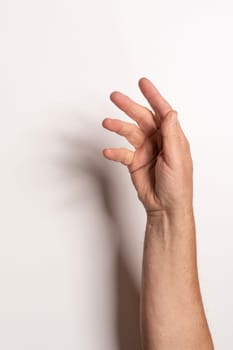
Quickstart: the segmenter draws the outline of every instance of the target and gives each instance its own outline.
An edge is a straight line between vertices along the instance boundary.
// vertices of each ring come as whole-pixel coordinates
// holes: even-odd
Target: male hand
[[[140,90],[151,106],[152,110],[135,102],[130,98],[124,94],[118,91],[112,92],[110,96],[111,101],[137,123],[129,123],[118,119],[106,118],[103,121],[103,127],[120,135],[125,137],[134,148],[134,151],[124,148],[104,148],[103,155],[108,159],[120,162],[128,167],[132,181],[137,191],[138,197],[143,204],[148,215],[152,215],[159,211],[166,211],[186,210],[192,208],[193,194],[193,165],[189,143],[180,125],[177,113],[161,95],[158,90],[149,79],[142,77],[138,83]]]

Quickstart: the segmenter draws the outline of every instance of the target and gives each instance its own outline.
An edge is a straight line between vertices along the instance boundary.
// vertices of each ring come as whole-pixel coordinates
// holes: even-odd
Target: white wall
[[[113,1],[63,0],[0,0],[0,40],[1,44],[0,65],[0,163],[0,348],[6,350],[50,349],[83,350],[139,350],[138,321],[138,305],[143,238],[145,222],[144,209],[138,201],[126,169],[122,165],[104,160],[101,149],[107,146],[125,146],[127,142],[102,128],[101,123],[106,116],[128,119],[108,98],[112,90],[120,90],[144,105],[148,105],[136,85],[142,75],[150,78],[179,113],[181,122],[191,144],[194,166],[194,198],[197,232],[199,275],[206,312],[216,349],[233,349],[232,321],[233,309],[232,200],[233,194],[232,175],[233,136],[232,60],[233,5],[230,0],[212,1],[124,0]]]

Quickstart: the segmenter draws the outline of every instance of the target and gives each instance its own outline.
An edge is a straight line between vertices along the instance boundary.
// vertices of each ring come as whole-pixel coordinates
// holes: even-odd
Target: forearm
[[[196,257],[196,238],[194,214],[192,209],[174,214],[167,214],[163,212],[159,212],[155,215],[147,216],[147,221],[144,245],[142,272],[142,279],[141,302],[140,309],[141,315],[141,334],[143,350],[213,350],[213,345],[203,307],[199,285]]]

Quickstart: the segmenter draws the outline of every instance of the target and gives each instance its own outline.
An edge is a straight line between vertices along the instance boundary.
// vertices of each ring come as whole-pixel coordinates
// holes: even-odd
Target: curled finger
[[[136,148],[136,149],[140,147],[143,143],[145,139],[145,136],[143,132],[137,125],[130,123],[125,122],[121,120],[108,118],[105,118],[102,123],[103,127],[120,135],[126,137],[130,144]]]
[[[134,152],[129,150],[125,148],[105,148],[103,151],[103,153],[104,157],[110,160],[116,161],[121,163],[124,165],[128,166],[132,163],[134,156]]]

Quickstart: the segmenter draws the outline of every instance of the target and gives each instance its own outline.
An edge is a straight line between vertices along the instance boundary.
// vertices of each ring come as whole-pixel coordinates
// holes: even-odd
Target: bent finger
[[[108,118],[105,118],[102,123],[103,127],[120,135],[126,137],[130,144],[136,148],[136,149],[140,147],[143,143],[145,139],[145,136],[141,129],[139,128],[134,124],[125,122],[121,120]]]
[[[171,105],[168,102],[160,93],[159,91],[149,79],[145,77],[144,77],[139,80],[138,84],[140,89],[142,93],[149,103],[153,110],[159,114],[160,118],[160,120],[164,118],[168,112],[172,109]]]
[[[125,148],[105,148],[103,151],[103,153],[104,157],[110,160],[116,161],[121,163],[124,165],[128,166],[132,163],[134,155],[134,152],[129,150]]]
[[[138,125],[147,135],[153,133],[156,129],[157,128],[156,124],[156,120],[154,115],[152,111],[148,108],[139,104],[126,95],[118,91],[115,91],[111,93],[110,98],[113,103],[119,108],[123,111],[131,118],[135,121],[136,121]]]

